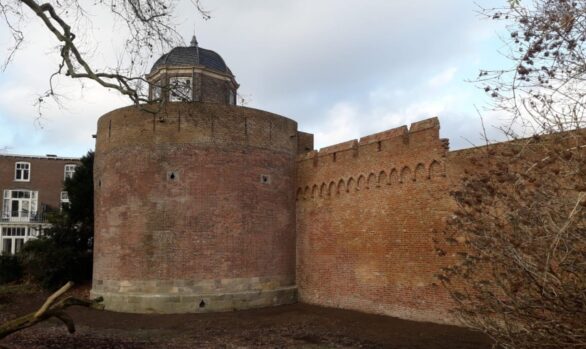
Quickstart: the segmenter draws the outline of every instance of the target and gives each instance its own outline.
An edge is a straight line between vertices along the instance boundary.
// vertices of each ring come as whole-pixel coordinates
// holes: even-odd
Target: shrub
[[[17,257],[12,255],[0,255],[0,284],[10,283],[11,282],[18,281],[22,276],[22,268]]]
[[[44,288],[53,289],[58,287],[69,281],[79,282],[84,281],[91,277],[92,261],[92,255],[90,250],[81,248],[73,244],[58,240],[51,236],[44,236],[37,239],[31,240],[26,243],[20,253],[19,257],[26,275],[39,284]],[[76,232],[70,231],[62,233],[74,235]]]
[[[89,152],[86,156],[82,157],[81,164],[77,167],[73,177],[65,181],[64,188],[69,194],[70,204],[64,206],[60,212],[56,212],[48,218],[52,225],[39,239],[29,240],[24,246],[20,253],[20,260],[27,276],[44,287],[50,289],[58,287],[70,280],[76,282],[91,280],[92,272],[93,215],[93,153]]]

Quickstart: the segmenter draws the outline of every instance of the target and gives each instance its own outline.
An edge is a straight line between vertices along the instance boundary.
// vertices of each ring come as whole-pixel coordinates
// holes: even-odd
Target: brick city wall
[[[296,123],[280,116],[248,108],[206,103],[170,103],[159,109],[146,111],[136,107],[123,108],[104,115],[98,122],[95,169],[96,225],[93,295],[105,295],[108,309],[135,312],[199,312],[200,295],[205,294],[212,311],[281,304],[293,301],[296,282],[299,301],[423,321],[452,322],[448,312],[452,304],[447,294],[436,282],[434,275],[447,261],[436,256],[433,239],[455,207],[449,193],[456,184],[470,151],[448,152],[447,141],[439,139],[439,120],[435,118],[313,151],[313,135],[297,131]]]
[[[455,205],[448,194],[459,172],[449,169],[447,143],[439,139],[439,120],[434,118],[412,124],[409,129],[405,126],[307,153],[298,157],[297,190],[297,277],[300,301],[315,304],[389,315],[420,321],[451,322],[447,311],[451,305],[448,295],[436,282],[434,275],[444,262],[434,254],[433,229],[440,229]]]
[[[63,189],[64,173],[65,165],[70,164],[80,164],[77,159],[52,158],[10,155],[0,155],[0,196],[3,190],[12,190],[21,189],[39,191],[38,206],[38,211],[42,210],[43,205],[56,209],[60,207],[60,194]],[[30,177],[30,181],[26,182],[22,181],[15,181],[15,162],[29,162],[31,167]]]
[[[95,208],[94,291],[129,293],[136,292],[170,294],[214,293],[274,289],[295,284],[295,204],[294,191],[297,124],[293,121],[277,115],[247,108],[205,103],[170,103],[154,114],[135,107],[122,108],[102,116],[98,123],[95,166]]]

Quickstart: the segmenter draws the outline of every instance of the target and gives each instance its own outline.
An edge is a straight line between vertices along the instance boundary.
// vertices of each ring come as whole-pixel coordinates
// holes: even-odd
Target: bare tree
[[[438,245],[437,254],[454,258],[437,276],[450,292],[456,304],[455,315],[466,325],[485,332],[504,348],[559,348],[584,347],[586,342],[586,247],[586,136],[582,133],[568,132],[545,137],[537,137],[505,144],[488,146],[474,152],[462,186],[453,193],[459,208],[448,222],[445,233],[445,242]]]
[[[506,143],[490,145],[469,152],[470,164],[464,173],[462,186],[452,193],[459,208],[447,223],[444,241],[438,243],[437,253],[450,260],[437,276],[455,300],[455,315],[466,325],[487,333],[503,348],[569,348],[586,347],[586,228],[586,134],[584,128],[586,61],[586,5],[585,1],[543,0],[522,1],[510,0],[508,5],[500,9],[485,9],[481,12],[493,19],[506,21],[509,34],[507,41],[512,67],[508,69],[481,72],[477,82],[493,97],[493,108],[509,113],[512,121],[501,129],[512,140]],[[519,130],[528,131],[527,138],[520,138]]]
[[[505,54],[512,64],[506,69],[480,71],[477,83],[493,98],[493,107],[512,115],[512,121],[504,131],[513,138],[519,135],[514,132],[514,126],[522,126],[531,134],[549,133],[574,129],[584,127],[586,106],[586,2],[571,0],[508,0],[508,6],[501,8],[481,9],[481,13],[489,18],[506,23],[509,38],[505,38]]]
[[[33,14],[56,40],[61,61],[49,78],[49,90],[38,100],[42,102],[44,98],[57,96],[52,80],[57,76],[63,75],[74,79],[93,80],[103,87],[115,90],[128,97],[135,103],[147,102],[144,74],[146,65],[153,54],[157,55],[181,43],[182,39],[175,29],[175,20],[174,13],[178,0],[118,0],[87,2],[82,2],[75,0],[49,0],[43,3],[36,0],[0,0],[0,15],[10,31],[12,39],[12,46],[3,62],[3,70],[14,58],[27,36],[25,25],[31,20],[28,15]],[[84,27],[89,20],[87,15],[90,10],[104,10],[111,14],[114,19],[124,24],[127,33],[116,33],[116,35],[125,35],[123,52],[119,54],[120,59],[108,68],[100,70],[96,65],[91,54],[87,51],[79,34],[84,32]],[[199,0],[192,0],[194,8],[204,19],[209,19],[210,15],[202,6]]]

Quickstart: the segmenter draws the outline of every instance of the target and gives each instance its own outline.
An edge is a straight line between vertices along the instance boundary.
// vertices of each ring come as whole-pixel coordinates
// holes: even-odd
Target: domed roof
[[[164,66],[190,66],[199,65],[228,74],[233,75],[220,55],[214,51],[199,47],[194,37],[191,42],[191,46],[185,47],[175,47],[169,52],[160,57],[155,63],[151,69],[150,74],[154,73],[158,69]]]

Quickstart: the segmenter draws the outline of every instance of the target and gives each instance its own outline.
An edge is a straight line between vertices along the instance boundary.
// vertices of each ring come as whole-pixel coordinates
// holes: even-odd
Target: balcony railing
[[[0,222],[7,222],[28,223],[44,223],[48,222],[48,217],[47,212],[42,212],[20,211],[10,211],[8,212],[2,212],[2,215],[0,217]]]

